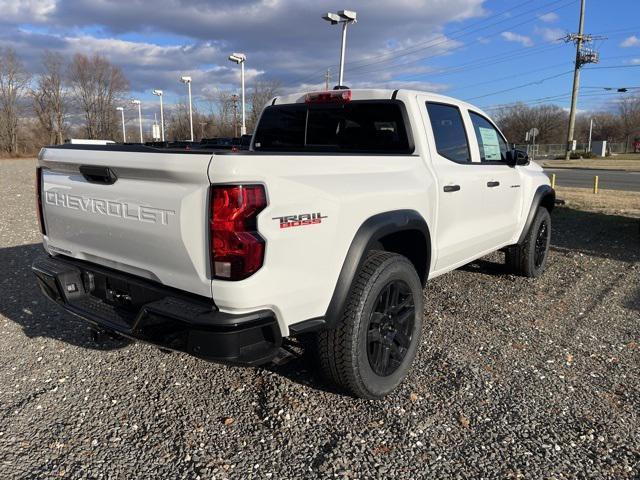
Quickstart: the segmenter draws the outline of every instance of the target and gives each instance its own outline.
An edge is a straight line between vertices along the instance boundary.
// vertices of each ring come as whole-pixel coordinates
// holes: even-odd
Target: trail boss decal
[[[285,216],[281,217],[273,217],[272,220],[278,220],[281,229],[286,228],[297,227],[322,223],[322,219],[328,218],[326,216],[322,216],[320,212],[316,213],[306,213],[302,214]]]

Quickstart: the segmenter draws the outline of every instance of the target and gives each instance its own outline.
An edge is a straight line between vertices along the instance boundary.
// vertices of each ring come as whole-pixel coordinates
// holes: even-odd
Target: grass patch
[[[559,167],[568,168],[610,169],[614,170],[635,171],[640,171],[640,154],[626,154],[624,155],[619,155],[603,158],[564,160],[541,160],[537,161],[541,166],[549,168]]]
[[[591,189],[579,188],[557,187],[556,190],[557,198],[565,201],[567,206],[575,209],[608,214],[612,214],[636,217],[640,218],[640,192],[633,192],[610,190],[600,190],[598,194],[594,194]]]

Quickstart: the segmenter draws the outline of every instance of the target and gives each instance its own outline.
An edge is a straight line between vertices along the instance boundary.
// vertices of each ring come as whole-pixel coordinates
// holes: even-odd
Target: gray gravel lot
[[[42,297],[29,270],[33,258],[42,253],[34,210],[32,160],[0,161],[0,341],[0,477],[5,478],[339,478],[640,478],[640,247],[637,219],[557,208],[554,218],[554,236],[549,268],[543,278],[534,281],[504,274],[499,253],[431,282],[426,290],[424,342],[410,377],[395,394],[380,402],[355,400],[330,389],[313,372],[307,357],[295,358],[286,365],[263,368],[235,368],[211,364],[180,354],[165,354],[150,346],[110,340],[100,344],[91,343],[86,326]]]

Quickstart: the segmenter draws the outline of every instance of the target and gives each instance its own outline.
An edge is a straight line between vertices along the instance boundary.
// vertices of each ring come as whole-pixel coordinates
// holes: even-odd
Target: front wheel
[[[414,267],[408,259],[398,254],[372,250],[355,278],[343,317],[336,328],[318,333],[317,348],[321,369],[327,378],[359,398],[380,399],[400,384],[408,373],[420,342],[423,312],[422,286]]]
[[[543,207],[539,207],[535,217],[528,231],[522,244],[510,246],[506,251],[506,263],[511,269],[515,273],[528,277],[539,277],[543,272],[546,266],[551,235],[551,218],[548,210]]]

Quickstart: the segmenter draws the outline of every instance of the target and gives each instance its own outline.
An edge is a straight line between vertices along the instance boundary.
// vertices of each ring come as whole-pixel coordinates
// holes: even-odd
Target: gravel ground
[[[113,341],[93,344],[83,323],[64,313],[39,293],[29,268],[33,258],[42,253],[34,214],[32,160],[0,161],[0,183],[4,196],[0,206],[0,466],[3,478],[341,478],[640,478],[640,254],[637,219],[558,208],[554,216],[554,236],[549,268],[543,278],[534,281],[505,274],[498,253],[431,282],[426,290],[424,342],[409,379],[392,395],[380,402],[355,400],[330,389],[314,374],[306,357],[268,368],[235,368],[211,364],[180,354],[165,354],[150,346]]]

